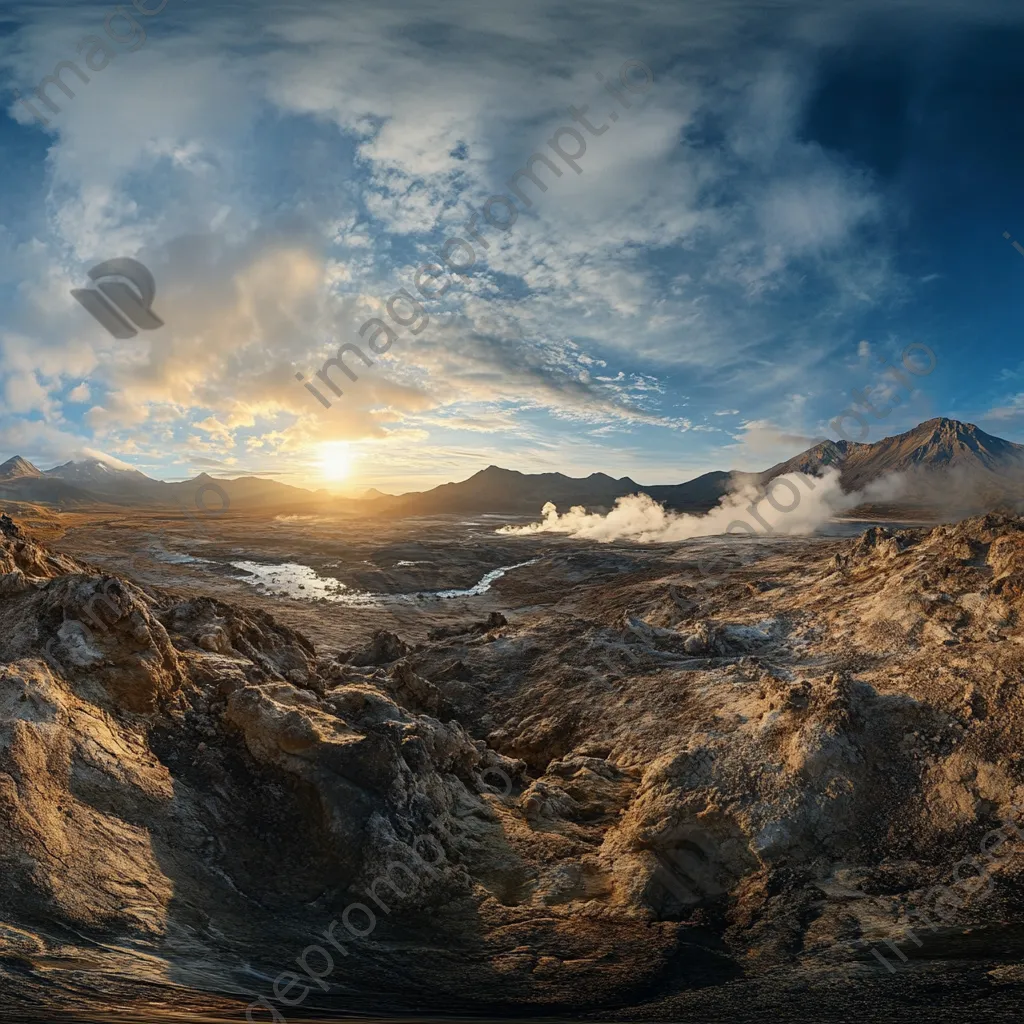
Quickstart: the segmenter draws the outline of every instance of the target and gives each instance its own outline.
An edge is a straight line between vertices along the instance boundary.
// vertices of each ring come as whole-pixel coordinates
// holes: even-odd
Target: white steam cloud
[[[834,516],[866,502],[892,501],[904,490],[904,479],[896,474],[871,484],[859,491],[844,494],[840,486],[840,471],[828,467],[822,476],[788,473],[775,478],[764,489],[748,483],[724,496],[717,507],[702,515],[671,512],[644,493],[617,499],[614,508],[606,514],[589,513],[580,505],[561,515],[550,501],[542,509],[543,521],[526,525],[502,527],[497,533],[517,535],[556,533],[599,542],[626,540],[642,543],[673,542],[693,538],[731,533],[755,535],[808,535]]]

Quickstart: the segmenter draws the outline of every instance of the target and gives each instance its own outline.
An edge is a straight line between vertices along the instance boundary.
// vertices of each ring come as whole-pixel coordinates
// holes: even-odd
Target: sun
[[[352,452],[349,444],[345,442],[331,442],[320,445],[320,461],[319,466],[321,474],[325,479],[332,481],[340,481],[346,479],[350,474],[352,463]]]

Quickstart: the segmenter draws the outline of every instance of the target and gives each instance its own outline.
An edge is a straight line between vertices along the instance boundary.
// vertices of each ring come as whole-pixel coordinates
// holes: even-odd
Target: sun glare
[[[333,442],[321,445],[320,452],[320,473],[326,479],[332,481],[341,481],[348,477],[351,469],[352,457],[350,446],[344,442]]]

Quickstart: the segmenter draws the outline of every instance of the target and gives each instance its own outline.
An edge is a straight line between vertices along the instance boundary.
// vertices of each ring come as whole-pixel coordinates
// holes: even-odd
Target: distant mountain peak
[[[138,480],[149,480],[146,476],[139,471],[132,468],[121,468],[95,456],[79,460],[72,460],[46,471],[43,475],[60,479],[72,481],[108,480],[116,478],[130,478]]]
[[[884,439],[877,444],[884,445],[898,443],[902,445],[917,441],[919,448],[937,455],[944,451],[951,455],[959,448],[981,455],[1004,455],[1016,451],[1024,454],[1024,447],[988,434],[973,424],[949,418],[937,417],[922,423],[905,433]]]
[[[40,470],[27,460],[20,456],[15,456],[0,465],[0,479],[9,480],[27,477],[39,478],[43,475]]]
[[[759,476],[764,483],[775,477],[787,473],[797,472],[816,475],[821,471],[831,466],[839,468],[851,453],[866,446],[858,443],[844,440],[836,441],[823,439],[810,448],[787,460],[772,467]]]
[[[930,435],[936,437],[952,438],[958,436],[975,437],[979,435],[987,436],[976,425],[953,419],[942,417],[936,417],[921,423],[916,427],[904,433],[911,435]]]
[[[951,469],[972,474],[975,485],[980,481],[1019,476],[1024,466],[1024,446],[990,435],[973,424],[945,417],[934,417],[900,434],[890,436],[873,443],[851,444],[842,461],[843,487],[848,490],[861,488],[870,482],[892,473],[917,473]]]
[[[913,430],[931,429],[937,427],[963,429],[973,432],[980,430],[976,425],[948,417],[935,417],[922,422]]]

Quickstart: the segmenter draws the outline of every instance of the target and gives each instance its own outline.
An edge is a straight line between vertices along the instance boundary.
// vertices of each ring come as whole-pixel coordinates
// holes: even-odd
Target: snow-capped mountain
[[[153,484],[158,483],[137,470],[117,468],[98,459],[92,458],[79,461],[71,461],[44,472],[44,476],[89,488],[117,486],[122,486],[126,483]]]

